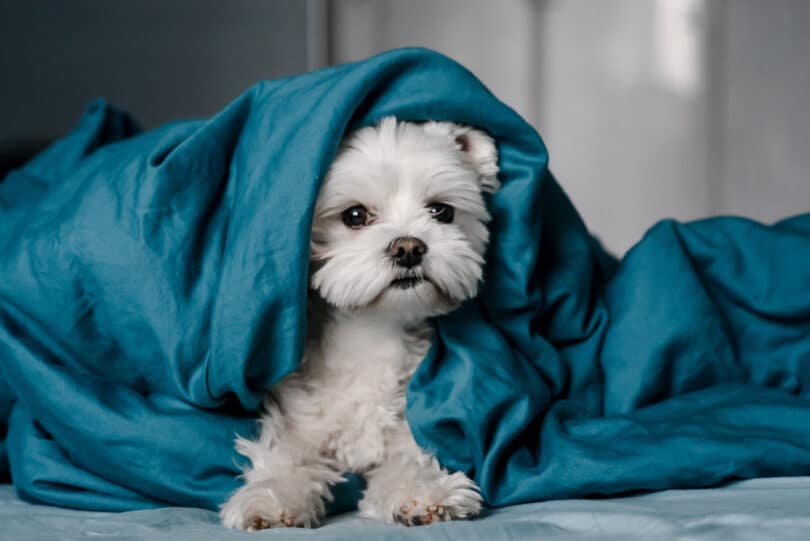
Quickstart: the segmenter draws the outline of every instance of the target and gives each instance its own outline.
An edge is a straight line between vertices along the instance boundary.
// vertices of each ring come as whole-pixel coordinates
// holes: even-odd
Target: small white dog
[[[496,148],[492,139],[481,131],[447,122],[409,123],[388,117],[376,126],[359,129],[344,140],[324,182],[316,204],[311,243],[311,287],[306,352],[300,368],[275,386],[267,397],[258,440],[237,439],[237,450],[251,460],[252,466],[244,472],[245,483],[220,509],[225,526],[249,530],[294,526],[313,527],[324,514],[331,486],[342,481],[344,472],[362,473],[368,484],[358,508],[365,516],[411,525],[477,516],[482,502],[477,485],[462,472],[450,473],[416,443],[404,417],[406,384],[429,347],[431,331],[427,318],[447,313],[477,293],[488,236],[488,214],[482,193],[498,189]]]

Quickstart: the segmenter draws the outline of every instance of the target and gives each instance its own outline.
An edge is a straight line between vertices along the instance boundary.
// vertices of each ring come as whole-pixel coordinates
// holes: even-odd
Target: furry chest
[[[408,341],[401,337],[359,337],[355,334],[352,340],[332,341],[329,349],[320,352],[318,361],[311,365],[306,377],[313,399],[318,401],[324,416],[322,421],[329,433],[326,442],[327,453],[337,459],[347,471],[362,472],[384,460],[392,437],[401,433],[406,426],[404,415],[406,403],[405,392],[410,378],[429,345],[427,341]]]

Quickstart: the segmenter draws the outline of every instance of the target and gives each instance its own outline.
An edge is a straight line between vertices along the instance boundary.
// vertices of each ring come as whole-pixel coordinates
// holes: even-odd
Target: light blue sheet
[[[10,486],[0,486],[0,539],[11,541],[65,541],[114,538],[135,541],[224,541],[233,540],[382,541],[412,540],[435,541],[501,541],[524,540],[562,541],[567,540],[590,541],[666,540],[719,541],[744,540],[782,541],[789,540],[806,541],[810,535],[810,478],[770,478],[742,482],[723,488],[699,490],[674,490],[631,497],[600,500],[571,500],[519,505],[491,511],[475,521],[437,524],[418,528],[385,525],[349,514],[333,517],[317,530],[269,530],[251,534],[221,528],[214,512],[190,508],[165,508],[117,513],[77,511],[29,504],[16,499]]]

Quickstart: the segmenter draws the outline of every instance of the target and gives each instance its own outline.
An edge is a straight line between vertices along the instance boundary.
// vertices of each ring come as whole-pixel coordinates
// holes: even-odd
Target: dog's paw
[[[295,497],[282,498],[277,494],[265,488],[252,487],[248,485],[235,493],[221,508],[220,515],[223,523],[226,527],[249,531],[257,531],[271,528],[308,527],[316,526],[323,511],[323,504],[320,499]]]
[[[248,519],[244,522],[246,531],[258,531],[271,528],[290,527],[303,527],[303,524],[299,524],[296,517],[287,515],[286,513],[282,512],[281,514],[273,517],[261,515],[258,515]]]
[[[315,526],[318,522],[318,514],[309,510],[301,510],[297,512],[285,509],[272,502],[256,503],[249,511],[245,511],[224,507],[221,513],[223,523],[226,527],[248,531],[258,531],[273,528],[286,528],[297,527],[306,528]]]
[[[393,521],[409,526],[429,525],[435,522],[472,518],[478,515],[481,509],[482,499],[475,483],[462,473],[455,473],[440,480],[435,484],[428,484],[421,487],[400,505],[393,510]]]
[[[445,510],[444,505],[426,504],[417,500],[413,500],[410,502],[401,506],[394,512],[394,521],[410,526],[427,525],[437,522],[449,520],[453,517]]]

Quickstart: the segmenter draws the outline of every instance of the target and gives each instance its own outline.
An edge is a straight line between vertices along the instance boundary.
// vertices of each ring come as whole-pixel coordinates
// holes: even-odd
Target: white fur
[[[477,293],[488,236],[488,215],[481,192],[497,190],[497,154],[492,139],[480,131],[446,122],[407,123],[388,117],[375,127],[363,128],[346,138],[325,180],[316,205],[311,244],[312,275],[306,352],[301,367],[274,387],[267,397],[258,440],[237,439],[237,450],[252,461],[244,473],[245,484],[222,506],[221,515],[226,526],[249,530],[283,526],[315,526],[323,515],[332,485],[342,481],[343,472],[363,473],[368,484],[359,508],[365,516],[411,525],[476,516],[482,502],[476,484],[461,472],[449,473],[416,444],[404,418],[406,385],[430,345],[431,330],[426,318],[446,313]],[[396,266],[386,249],[396,237],[419,237],[428,247],[420,265],[411,269]],[[344,209],[362,203],[373,217],[368,225],[354,230],[341,222]],[[441,223],[428,214],[427,204],[446,203],[456,208],[453,223]],[[408,290],[391,286],[393,279],[416,275],[425,279]]]

